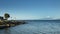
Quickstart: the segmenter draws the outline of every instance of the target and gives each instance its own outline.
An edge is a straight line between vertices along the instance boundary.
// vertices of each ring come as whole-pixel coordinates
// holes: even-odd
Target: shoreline
[[[27,22],[23,21],[18,21],[14,20],[10,21],[10,20],[3,21],[4,20],[0,21],[0,29],[3,28],[11,27],[16,26],[21,24],[25,24]]]

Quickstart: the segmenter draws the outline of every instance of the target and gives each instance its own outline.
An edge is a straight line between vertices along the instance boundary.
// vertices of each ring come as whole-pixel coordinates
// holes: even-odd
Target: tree
[[[11,16],[7,13],[5,13],[4,16],[6,20]]]

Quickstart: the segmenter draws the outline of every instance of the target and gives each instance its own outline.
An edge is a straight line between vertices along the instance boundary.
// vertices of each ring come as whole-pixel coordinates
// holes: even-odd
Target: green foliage
[[[7,13],[5,13],[4,16],[6,20],[11,16]]]

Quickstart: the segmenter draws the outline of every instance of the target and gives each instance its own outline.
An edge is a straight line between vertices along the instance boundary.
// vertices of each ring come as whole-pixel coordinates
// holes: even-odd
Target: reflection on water
[[[20,34],[20,33],[16,31],[9,28],[4,29],[0,30],[0,34]]]
[[[11,30],[10,31],[7,27],[4,31],[4,34],[10,34]]]
[[[51,21],[53,22],[49,21],[45,21],[47,22],[41,21],[30,21],[32,22],[28,21],[28,24],[19,25],[17,26],[4,29],[0,29],[0,34],[60,34],[60,20],[59,22],[57,21]]]
[[[0,34],[10,34],[10,30],[7,28],[8,29],[4,29],[0,30]]]

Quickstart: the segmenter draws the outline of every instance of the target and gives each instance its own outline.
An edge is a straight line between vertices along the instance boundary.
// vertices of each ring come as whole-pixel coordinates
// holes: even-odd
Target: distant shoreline
[[[29,20],[10,20],[10,21],[29,21]],[[52,20],[40,20],[40,21],[52,21]],[[53,20],[53,21],[58,21],[58,20]],[[33,21],[35,21],[33,20]],[[31,20],[30,21],[31,21]],[[59,21],[60,21],[60,20]]]

